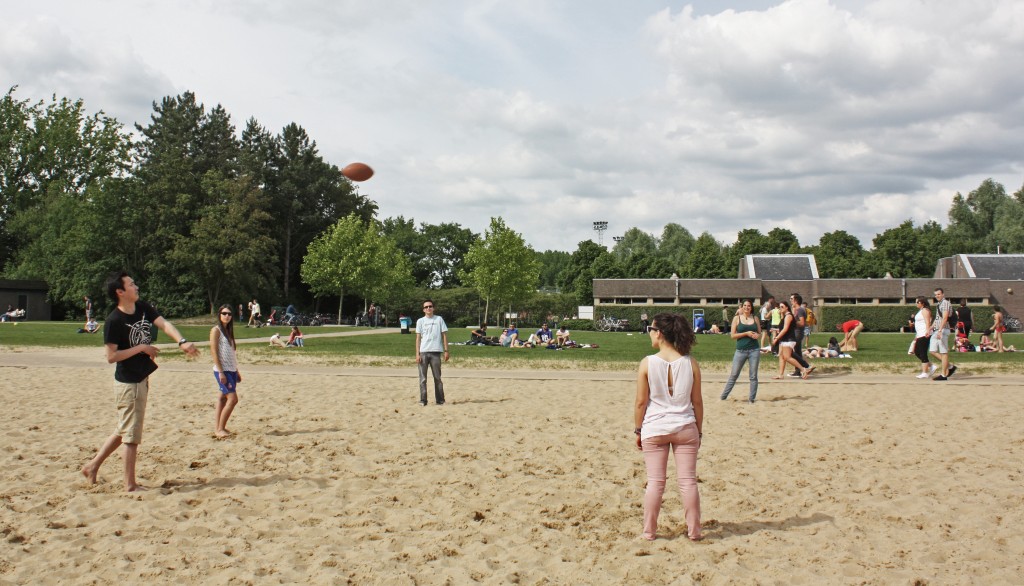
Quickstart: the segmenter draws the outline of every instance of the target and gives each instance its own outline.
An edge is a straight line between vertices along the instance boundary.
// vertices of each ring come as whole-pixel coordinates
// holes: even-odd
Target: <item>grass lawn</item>
[[[600,348],[563,350],[529,349],[455,345],[469,339],[469,330],[453,329],[449,332],[452,360],[461,365],[482,368],[501,368],[600,369],[631,370],[641,358],[652,353],[648,337],[637,333],[574,332],[573,338],[582,343],[597,344]],[[282,353],[303,353],[305,362],[391,366],[407,364],[412,359],[414,336],[389,333],[368,336],[308,338],[304,349],[270,348],[262,344],[242,346],[243,359],[250,362],[282,363],[291,357]],[[818,359],[813,362],[822,371],[850,371],[903,372],[916,368],[916,360],[906,353],[912,336],[898,333],[864,333],[860,335],[860,349],[851,359]],[[0,346],[27,347],[33,346],[64,347],[102,346],[101,334],[89,335],[75,333],[80,326],[78,322],[23,322],[18,325],[0,324]],[[1011,353],[954,353],[951,361],[989,372],[1024,373],[1024,352]],[[700,335],[693,353],[703,366],[712,370],[727,370],[733,356],[734,342],[726,335]],[[242,328],[235,329],[237,339],[266,337],[275,332],[287,335],[288,327]],[[209,325],[176,325],[185,337],[195,341],[208,341]],[[308,327],[302,330],[307,335],[342,331],[349,332],[366,328]],[[1024,346],[1024,334],[1006,334],[1004,343]],[[762,355],[761,368],[777,368],[777,358]],[[815,333],[810,341],[816,344],[825,343],[831,334]],[[169,342],[161,332],[157,342]]]

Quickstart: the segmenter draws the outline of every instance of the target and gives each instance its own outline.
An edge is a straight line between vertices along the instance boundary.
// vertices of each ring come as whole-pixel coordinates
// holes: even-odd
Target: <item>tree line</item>
[[[397,311],[415,311],[415,300],[438,290],[468,289],[480,300],[478,309],[461,302],[454,311],[487,315],[525,305],[560,309],[568,303],[591,304],[593,278],[665,278],[674,273],[685,278],[733,278],[745,254],[814,253],[822,278],[931,276],[937,259],[957,253],[1024,252],[1024,189],[1008,196],[1001,184],[988,179],[966,196],[954,196],[946,229],[932,221],[918,227],[908,220],[875,236],[870,250],[843,230],[824,234],[815,246],[801,246],[792,231],[777,228],[765,234],[753,228],[739,231],[735,243],[723,244],[706,231],[697,236],[681,224],[669,223],[658,237],[632,227],[610,250],[587,239],[573,251],[536,251],[499,216],[480,235],[455,223],[427,224],[402,216],[378,220],[376,203],[364,195],[320,154],[316,143],[299,124],[292,122],[275,133],[249,117],[240,133],[223,107],[206,108],[190,91],[155,102],[148,123],[129,131],[113,117],[86,111],[83,101],[53,96],[49,101],[19,99],[13,86],[0,100],[0,268],[5,278],[46,280],[57,312],[74,315],[84,294],[102,301],[100,285],[106,272],[123,269],[133,273],[149,298],[171,315],[194,315],[256,297],[264,301],[352,315],[372,299]],[[533,297],[557,293],[564,297],[556,303],[536,301]]]

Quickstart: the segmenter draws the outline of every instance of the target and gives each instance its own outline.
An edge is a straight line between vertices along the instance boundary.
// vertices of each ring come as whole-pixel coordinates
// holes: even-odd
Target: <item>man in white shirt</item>
[[[433,377],[436,405],[445,405],[445,399],[441,377],[441,355],[446,363],[449,359],[447,333],[448,329],[442,317],[434,315],[434,302],[428,299],[423,302],[424,317],[418,319],[416,325],[416,360],[418,364],[421,406],[427,406],[427,369],[429,365]]]

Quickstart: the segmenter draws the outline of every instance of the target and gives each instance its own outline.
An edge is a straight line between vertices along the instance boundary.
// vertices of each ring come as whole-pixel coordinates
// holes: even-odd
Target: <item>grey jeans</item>
[[[739,376],[744,363],[749,361],[749,377],[750,383],[749,400],[752,404],[755,401],[758,387],[758,371],[760,356],[760,348],[746,350],[736,349],[732,365],[732,369],[720,399],[725,400],[731,392]]]
[[[442,352],[420,352],[420,356],[421,360],[418,364],[420,392],[420,404],[427,404],[427,370],[429,365],[433,378],[436,403],[440,405],[445,403],[445,399],[442,380],[441,379],[441,366]]]

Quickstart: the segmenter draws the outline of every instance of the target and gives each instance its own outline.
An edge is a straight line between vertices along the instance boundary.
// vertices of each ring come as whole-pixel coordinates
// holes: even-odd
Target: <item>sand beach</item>
[[[762,381],[759,402],[747,405],[742,382],[728,401],[719,401],[724,374],[705,376],[706,423],[698,467],[706,540],[695,544],[686,539],[679,495],[671,487],[666,493],[658,541],[639,540],[644,472],[632,431],[633,373],[618,372],[484,371],[450,365],[444,370],[448,405],[419,407],[413,361],[405,368],[353,368],[287,364],[245,366],[230,439],[216,440],[211,432],[215,389],[208,360],[164,363],[153,377],[137,476],[147,492],[123,493],[121,452],[108,459],[94,486],[78,473],[114,427],[112,370],[98,349],[0,351],[0,452],[6,472],[0,476],[0,584],[168,583],[187,584],[462,584],[475,583],[564,584],[676,583],[681,584],[1017,584],[1024,573],[1024,397],[1018,376],[958,376],[941,385],[902,375],[824,375],[808,381]]]

